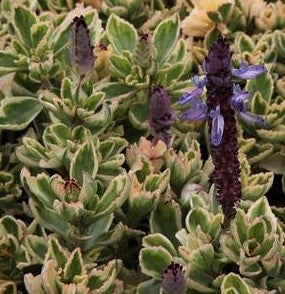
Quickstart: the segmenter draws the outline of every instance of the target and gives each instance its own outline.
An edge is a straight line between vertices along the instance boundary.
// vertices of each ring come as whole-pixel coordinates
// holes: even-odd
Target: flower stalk
[[[241,197],[240,168],[238,158],[238,148],[235,112],[231,105],[231,99],[233,95],[232,67],[231,62],[231,53],[229,47],[224,38],[220,37],[215,44],[211,47],[205,63],[205,67],[207,80],[206,86],[207,90],[207,106],[211,111],[208,117],[209,129],[212,138],[211,145],[211,151],[214,167],[214,182],[218,193],[217,197],[222,206],[225,217],[225,222],[234,217],[236,210],[236,204]]]
[[[209,130],[211,139],[211,151],[214,167],[214,182],[218,193],[217,197],[222,206],[225,217],[225,225],[236,215],[236,205],[241,197],[240,169],[238,158],[238,152],[237,133],[235,112],[244,120],[250,123],[264,124],[265,122],[262,116],[256,115],[248,112],[246,107],[251,95],[247,92],[243,91],[238,84],[234,84],[234,78],[245,79],[253,79],[261,74],[266,73],[266,69],[261,65],[255,65],[249,66],[246,62],[242,62],[240,68],[236,69],[232,69],[232,65],[230,47],[226,42],[225,38],[219,36],[216,42],[211,47],[208,55],[205,60],[204,69],[206,76],[200,78],[196,76],[192,79],[195,87],[192,91],[184,93],[180,99],[180,105],[190,104],[191,108],[185,111],[182,116],[182,119],[187,120],[199,121],[208,119]],[[199,100],[205,86],[207,90],[207,102]]]

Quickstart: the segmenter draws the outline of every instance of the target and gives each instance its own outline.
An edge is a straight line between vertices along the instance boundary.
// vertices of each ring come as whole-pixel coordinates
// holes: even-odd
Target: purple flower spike
[[[206,78],[200,79],[198,75],[194,76],[192,80],[195,86],[196,86],[193,90],[189,92],[185,92],[181,97],[179,101],[179,103],[181,106],[187,103],[191,103],[189,104],[195,103],[195,101],[199,99],[201,94],[202,94],[204,86],[206,85]]]
[[[211,110],[210,115],[210,117],[214,120],[212,121],[211,140],[212,144],[216,147],[221,143],[223,135],[224,127],[224,119],[220,112],[220,107],[219,104],[216,108],[216,110]]]
[[[246,61],[242,61],[241,65],[239,69],[233,69],[232,74],[234,76],[243,79],[253,79],[257,77],[262,74],[266,73],[267,71],[264,67],[263,65],[256,65],[248,66],[248,64]]]
[[[245,110],[245,103],[251,98],[251,94],[249,92],[243,91],[241,89],[239,85],[234,85],[233,92],[234,95],[231,98],[231,104],[232,108],[238,112],[244,112]]]
[[[192,104],[192,108],[184,112],[182,116],[182,120],[186,120],[199,121],[205,120],[207,117],[207,106],[205,102],[197,101],[196,102]]]
[[[262,116],[254,114],[247,112],[240,112],[239,115],[242,119],[246,121],[246,122],[253,123],[261,125],[265,125],[266,123],[265,119]]]

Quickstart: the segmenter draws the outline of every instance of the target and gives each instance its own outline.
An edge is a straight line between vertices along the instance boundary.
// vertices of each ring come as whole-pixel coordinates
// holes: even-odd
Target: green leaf
[[[228,14],[230,11],[232,4],[233,3],[226,3],[222,4],[221,6],[219,6],[218,10],[222,18],[222,20],[225,20],[227,18]]]
[[[67,254],[61,246],[58,241],[55,237],[51,237],[49,240],[48,255],[49,257],[57,262],[57,267],[61,268],[65,268],[64,267],[67,262]]]
[[[84,275],[83,262],[81,255],[80,249],[75,249],[72,253],[67,262],[63,271],[63,278],[65,282],[69,283],[73,283],[75,282],[74,279],[76,276],[77,275]]]
[[[269,106],[265,99],[264,99],[260,93],[261,92],[256,92],[250,102],[250,111],[256,114],[263,115],[267,113]]]
[[[141,268],[143,273],[149,276],[157,278],[161,278],[163,272],[166,268],[171,262],[172,261],[172,257],[170,253],[164,248],[160,246],[156,246],[158,247],[153,247],[143,248],[140,252],[139,259]]]
[[[33,44],[33,47],[36,48],[42,40],[47,34],[49,30],[49,23],[45,22],[39,22],[41,23],[34,24],[31,28],[31,36]]]
[[[42,106],[37,99],[31,97],[21,96],[15,97],[7,97],[1,101],[0,112],[0,129],[5,129],[17,131],[26,128],[36,117],[42,110]]]
[[[175,236],[176,232],[182,228],[182,213],[179,204],[172,200],[166,203],[164,202],[159,203],[151,214],[150,221],[150,228],[152,233],[160,233],[167,237],[174,245],[178,245],[178,241]]]
[[[247,90],[253,95],[258,91],[260,92],[264,100],[270,103],[274,88],[273,79],[269,73],[266,74],[263,74],[254,79],[248,81],[247,85],[246,86],[246,90]]]
[[[134,94],[137,90],[138,89],[134,86],[128,85],[118,82],[112,82],[108,83],[105,83],[100,87],[97,89],[104,92],[108,98],[119,97],[117,96],[126,97],[130,95],[134,95]]]
[[[211,11],[207,12],[208,17],[214,22],[217,23],[223,22],[222,21],[220,14],[216,11]]]
[[[234,43],[236,48],[241,52],[252,52],[254,49],[254,43],[250,37],[246,34],[242,32],[238,32],[236,37],[235,38],[235,43]]]
[[[33,256],[34,260],[40,263],[43,263],[45,259],[45,256],[47,252],[47,246],[45,238],[35,235],[28,235],[25,239],[25,247],[26,247],[29,254]]]
[[[229,273],[224,279],[221,288],[221,293],[224,294],[249,294],[251,293],[250,290],[247,285],[242,279],[239,275],[233,273]]]
[[[204,42],[205,46],[208,48],[216,41],[218,37],[221,33],[219,29],[215,27],[215,28],[211,30],[206,34]]]
[[[20,225],[14,217],[8,215],[1,218],[1,224],[5,229],[6,233],[13,235],[16,239],[20,239],[22,237],[21,234],[21,229]]]
[[[157,233],[153,234],[151,234],[143,238],[143,240],[142,245],[145,247],[157,246],[161,246],[165,248],[172,256],[176,256],[177,254],[175,249],[173,245],[168,238],[166,238],[163,234]]]
[[[113,71],[114,71],[114,74],[118,77],[124,78],[130,74],[131,74],[132,69],[132,65],[130,61],[126,57],[121,55],[113,54],[110,59],[111,66]]]
[[[187,266],[186,275],[188,276],[188,280],[187,285],[191,288],[196,290],[200,293],[217,293],[213,288],[213,283],[215,274],[214,270],[215,254],[212,244],[206,244],[191,252],[189,257]]]
[[[85,143],[79,148],[75,154],[73,159],[72,160],[70,168],[70,177],[76,180],[79,185],[82,185],[83,181],[83,176],[84,172],[88,173],[93,177],[95,177],[98,169],[98,161],[96,152],[94,144],[90,139],[89,141]]]
[[[109,185],[107,189],[101,198],[98,205],[97,210],[99,212],[101,212],[105,210],[110,206],[114,205],[118,206],[118,207],[122,205],[128,196],[128,195],[130,191],[131,185],[129,176],[126,174],[124,175],[120,175],[113,179]]]
[[[108,20],[106,29],[108,38],[113,47],[117,53],[121,53],[125,50],[127,50],[131,52],[133,52],[136,46],[137,37],[137,33],[133,25],[119,17],[114,14],[112,14],[109,18]]]
[[[58,234],[66,239],[68,239],[68,235],[71,229],[70,225],[58,215],[55,212],[55,211],[49,208],[45,207],[41,204],[34,201],[30,198],[29,201],[29,205],[34,216],[37,221],[43,226],[49,230]]]
[[[169,59],[172,52],[176,44],[179,35],[180,23],[179,16],[176,14],[161,22],[156,28],[153,35],[153,42],[155,49],[155,60],[158,66],[159,67],[160,67]]]
[[[265,196],[263,196],[252,205],[248,211],[248,213],[249,221],[251,222],[256,218],[264,216],[268,216],[273,218],[272,219],[273,221],[275,218],[272,212],[267,199]]]
[[[32,26],[36,23],[36,18],[33,12],[27,8],[23,6],[19,6],[15,8],[15,16],[14,21],[17,29],[20,35],[20,37],[27,47],[33,47],[33,43],[31,37],[31,30]]]
[[[160,291],[161,285],[161,281],[154,278],[153,278],[139,284],[136,291],[136,294],[158,294],[162,293]]]
[[[285,171],[285,154],[282,152],[277,152],[272,155],[266,158],[259,163],[260,167],[273,172],[277,174],[283,174]]]
[[[15,63],[18,58],[18,56],[10,52],[4,51],[0,51],[0,76],[12,72],[17,71],[21,68]]]

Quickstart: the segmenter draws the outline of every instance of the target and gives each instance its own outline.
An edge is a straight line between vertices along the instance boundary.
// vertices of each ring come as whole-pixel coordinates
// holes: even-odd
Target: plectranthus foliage
[[[232,69],[232,65],[230,47],[221,35],[216,42],[211,47],[205,61],[204,66],[205,77],[200,77],[194,76],[193,81],[195,87],[192,91],[184,93],[179,101],[181,105],[188,103],[192,107],[184,112],[182,118],[186,120],[192,120],[196,121],[208,119],[211,142],[211,151],[213,162],[215,167],[213,176],[215,185],[218,193],[217,197],[221,204],[225,215],[225,221],[231,219],[236,214],[236,204],[239,200],[241,196],[241,185],[239,180],[240,172],[238,157],[238,149],[235,110],[242,119],[252,123],[265,124],[264,119],[260,116],[249,113],[246,109],[246,104],[250,98],[250,93],[241,90],[239,84],[234,84],[233,79],[235,77],[242,79],[251,79],[256,77],[261,74],[266,72],[263,66],[259,65],[248,66],[247,62],[242,62],[239,69]],[[207,90],[207,102],[200,101],[200,97],[205,86]]]

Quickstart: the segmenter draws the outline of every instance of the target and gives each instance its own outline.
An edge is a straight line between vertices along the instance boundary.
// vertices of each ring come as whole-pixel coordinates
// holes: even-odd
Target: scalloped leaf
[[[139,259],[141,268],[143,273],[149,276],[156,278],[161,278],[164,270],[165,270],[167,266],[171,263],[172,259],[172,257],[170,253],[164,248],[160,246],[157,246],[153,247],[143,248],[140,252]]]
[[[132,52],[133,52],[136,46],[137,39],[138,39],[136,30],[132,24],[114,14],[113,14],[109,17],[106,28],[107,35],[109,40],[116,52],[121,53],[125,50]]]
[[[249,288],[245,282],[244,282],[240,276],[234,273],[229,273],[224,279],[221,288],[221,293],[224,294],[229,294],[233,293],[238,294],[250,294],[251,292]]]
[[[268,73],[264,74],[263,74],[254,79],[248,81],[246,86],[246,90],[250,92],[253,96],[256,92],[260,92],[261,96],[262,94],[263,99],[269,103],[270,103],[273,92],[274,86],[273,80],[272,76]]]
[[[40,104],[38,100],[32,97],[22,96],[18,96],[16,97],[7,97],[1,101],[0,112],[0,129],[4,129],[16,131],[21,130],[27,127],[37,116],[41,112],[43,108],[41,104]]]
[[[33,47],[33,42],[31,36],[31,29],[34,24],[36,24],[36,18],[34,13],[26,7],[22,6],[17,6],[15,9],[15,14],[14,21],[15,25],[20,37],[27,47]]]
[[[154,31],[153,36],[153,42],[155,49],[155,60],[158,66],[159,67],[160,67],[169,59],[177,41],[179,34],[180,24],[180,20],[178,14],[176,14],[172,16],[163,21],[158,25]]]
[[[182,228],[182,213],[179,204],[173,200],[169,202],[160,202],[152,212],[150,218],[150,228],[152,233],[160,233],[167,237],[174,245],[178,245],[178,241],[175,237],[176,232]]]
[[[88,173],[93,177],[95,177],[97,173],[98,167],[98,161],[96,151],[94,144],[90,139],[89,141],[83,144],[77,151],[74,156],[74,157],[71,162],[70,169],[70,178],[72,178],[76,180],[79,185],[82,185],[83,181],[83,176],[84,172]]]

